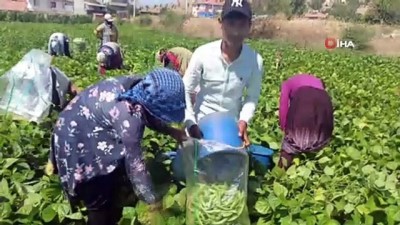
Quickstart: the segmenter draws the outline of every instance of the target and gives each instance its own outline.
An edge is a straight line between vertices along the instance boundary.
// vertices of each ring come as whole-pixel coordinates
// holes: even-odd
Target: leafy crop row
[[[85,15],[78,15],[70,16],[72,15],[49,14],[45,14],[29,12],[7,11],[0,11],[0,21],[9,22],[20,22],[43,23],[48,23],[71,24],[85,24],[92,23],[93,20],[91,16]]]
[[[324,151],[312,156],[301,156],[287,172],[275,168],[270,172],[252,170],[249,182],[248,205],[252,221],[257,225],[278,224],[288,225],[293,224],[322,225],[345,224],[349,225],[368,224],[394,225],[400,223],[399,169],[400,163],[400,114],[399,87],[400,61],[396,59],[387,59],[374,56],[358,56],[344,53],[316,52],[279,46],[266,42],[259,41],[251,43],[265,58],[265,73],[261,98],[256,117],[251,125],[251,139],[257,143],[268,143],[273,149],[278,149],[282,135],[278,127],[277,114],[280,82],[292,74],[305,72],[314,73],[324,79],[335,104],[335,136],[331,144]],[[42,173],[47,159],[51,121],[40,126],[0,119],[0,224],[81,224],[82,213],[71,214],[68,203],[63,198],[57,177],[47,177]],[[84,87],[101,79],[96,73],[96,65],[93,56],[97,48],[97,40],[92,36],[93,25],[65,25],[2,23],[0,41],[2,48],[0,55],[0,73],[2,74],[18,61],[30,48],[44,48],[50,34],[57,31],[65,32],[74,37],[85,37],[90,43],[90,49],[86,52],[74,55],[74,59],[56,59],[54,63],[71,77],[79,86]],[[143,73],[154,66],[154,53],[158,48],[182,45],[193,49],[204,41],[161,34],[124,25],[121,29],[121,39],[127,63],[132,71],[112,72],[113,75],[124,73]],[[185,212],[185,191],[177,192],[177,187],[172,185],[164,199],[164,207],[169,217],[168,224],[175,225],[184,224]],[[176,145],[168,138],[147,131],[143,144],[150,159],[158,151],[172,150]],[[131,224],[146,217],[146,206],[140,202],[136,207],[126,208],[124,214],[124,223]],[[283,55],[282,68],[274,68],[276,51],[280,51]],[[154,175],[155,180],[167,177],[158,170]]]

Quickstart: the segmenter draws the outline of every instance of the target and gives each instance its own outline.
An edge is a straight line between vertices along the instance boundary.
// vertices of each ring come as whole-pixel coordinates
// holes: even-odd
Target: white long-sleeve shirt
[[[244,44],[240,55],[236,60],[231,63],[227,63],[222,56],[221,47],[222,40],[218,40],[201,46],[195,50],[193,54],[183,79],[186,91],[186,108],[185,123],[187,128],[197,123],[205,115],[215,112],[229,112],[238,119],[248,123],[254,115],[259,98],[261,89],[263,70],[263,58],[249,46]],[[199,85],[200,89],[196,96],[195,104],[193,105],[191,100],[191,96]],[[246,96],[243,95],[246,88]]]

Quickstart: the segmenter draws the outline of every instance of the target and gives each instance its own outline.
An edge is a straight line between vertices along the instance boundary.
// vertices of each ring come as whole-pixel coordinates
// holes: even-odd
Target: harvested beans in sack
[[[243,221],[243,214],[247,214],[246,198],[246,194],[242,191],[223,184],[197,184],[193,189],[193,193],[188,201],[188,211],[191,215],[191,220],[190,224],[207,225],[240,225],[247,223]]]
[[[250,221],[247,206],[247,194],[248,166],[249,162],[248,155],[243,149],[234,147],[213,141],[203,140],[189,139],[182,144],[183,164],[185,171],[187,193],[186,216],[186,225],[250,225]]]

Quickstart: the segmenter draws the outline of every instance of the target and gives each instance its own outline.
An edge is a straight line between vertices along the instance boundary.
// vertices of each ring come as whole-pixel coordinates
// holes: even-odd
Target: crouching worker
[[[51,65],[52,57],[43,51],[36,49],[32,49],[15,65],[0,78],[0,85],[2,85],[4,91],[0,92],[0,113],[11,114],[14,119],[19,119],[39,123],[43,122],[53,111],[61,111],[67,104],[79,91],[77,87],[72,82],[63,72],[56,67]]]
[[[144,78],[137,76],[126,76],[104,80],[83,91],[75,97],[60,115],[52,136],[52,143],[51,158],[55,164],[64,190],[73,202],[82,201],[88,210],[88,225],[117,225],[122,215],[122,206],[115,200],[115,196],[119,194],[121,187],[128,185],[135,193],[138,198],[149,204],[155,213],[160,209],[162,196],[156,193],[151,178],[145,165],[141,143],[145,127],[149,128],[164,134],[169,134],[181,143],[186,133],[165,124],[172,123],[179,123],[183,121],[185,108],[185,92],[183,83],[178,73],[168,69],[160,69],[149,72]],[[129,178],[127,183],[122,182],[122,177]],[[149,218],[159,218],[159,214],[155,214]]]
[[[158,51],[156,56],[159,62],[160,62],[164,65],[163,66],[177,71],[181,74],[182,78],[185,73],[192,55],[191,51],[185,48],[181,47],[175,47],[168,50],[166,49],[162,49]]]
[[[281,89],[279,115],[280,126],[285,135],[283,140],[279,163],[279,166],[287,169],[292,164],[293,158],[297,155],[302,153],[317,152],[327,145],[331,139],[334,126],[333,107],[330,97],[326,91],[323,81],[312,75],[304,74],[300,74],[294,76],[283,82]]]
[[[52,109],[59,112],[68,104],[69,100],[75,97],[79,92],[80,91],[78,87],[74,85],[70,79],[60,70],[57,67],[51,66],[49,70],[49,73],[53,82],[52,83],[52,99],[53,107]]]
[[[123,68],[123,58],[121,50],[119,45],[115,42],[107,42],[102,45],[98,51],[97,56],[97,60],[99,64],[99,71],[101,75],[105,74],[106,70],[121,69]]]
[[[53,56],[64,56],[71,57],[69,42],[69,40],[68,36],[62,33],[54,33],[50,36],[48,46],[48,54],[49,54]]]
[[[175,47],[168,50],[169,49],[162,49],[156,53],[156,60],[161,63],[162,63],[163,67],[169,68],[178,71],[182,77],[183,77],[189,64],[189,62],[192,56],[192,52],[189,50],[185,48],[181,47]],[[195,92],[191,94],[191,99],[193,105],[195,102],[196,96],[199,91],[199,87],[195,88]]]

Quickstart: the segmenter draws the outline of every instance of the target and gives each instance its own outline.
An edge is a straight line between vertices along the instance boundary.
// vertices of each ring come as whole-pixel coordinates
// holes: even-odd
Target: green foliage
[[[364,19],[366,22],[373,23],[399,24],[400,24],[400,1],[392,0],[375,0],[373,1],[372,2],[371,7],[368,11]]]
[[[315,10],[319,10],[321,9],[324,2],[323,0],[312,0],[310,4],[309,3],[310,8],[314,9]]]
[[[283,13],[288,17],[292,15],[291,8],[290,3],[291,5],[291,0],[269,0],[267,4],[267,13],[270,14],[274,15],[278,13]]]
[[[333,5],[331,10],[329,10],[329,14],[333,16],[338,19],[346,21],[353,21],[358,19],[359,17],[356,13],[357,10],[360,5],[359,1],[357,0],[350,0],[346,3],[336,3]]]
[[[55,14],[45,14],[26,12],[18,12],[4,11],[0,11],[0,21],[11,22],[22,22],[45,23],[49,23],[72,24],[79,24],[92,23],[92,19],[90,16],[82,15],[75,15],[71,16]]]
[[[336,52],[317,52],[295,49],[288,46],[278,46],[262,40],[249,43],[264,57],[265,72],[260,102],[249,132],[254,143],[268,143],[272,149],[279,149],[282,133],[279,128],[277,115],[280,85],[283,80],[296,73],[312,73],[323,78],[335,105],[335,131],[331,144],[322,151],[314,155],[302,156],[296,159],[293,166],[286,172],[278,168],[266,173],[251,171],[248,188],[248,209],[253,223],[258,225],[289,224],[327,225],[332,224],[356,225],[361,224],[394,225],[400,223],[400,192],[398,180],[400,173],[400,125],[398,118],[400,105],[399,96],[399,59],[391,59],[372,56],[361,56]],[[47,177],[42,172],[48,156],[51,124],[36,125],[23,122],[14,122],[3,117],[0,121],[0,223],[5,225],[18,224],[40,225],[81,224],[84,211],[72,214],[67,202],[63,197],[57,176]],[[74,59],[56,58],[54,63],[80,86],[85,87],[101,80],[97,73],[95,58],[98,42],[92,32],[94,25],[29,24],[24,23],[1,23],[2,29],[0,40],[3,46],[0,56],[0,73],[2,74],[18,61],[31,48],[45,49],[49,34],[60,29],[73,38],[80,37],[88,40],[88,51],[74,54]],[[113,71],[108,76],[135,73],[143,73],[154,67],[154,52],[163,47],[183,46],[191,49],[205,42],[165,34],[158,31],[148,31],[124,24],[120,27],[122,48],[126,59],[126,63],[131,70]],[[185,225],[185,189],[179,191],[173,184],[163,199],[165,225]],[[146,130],[143,145],[146,151],[146,158],[153,158],[155,153],[174,149],[176,144],[168,137]],[[140,201],[135,207],[125,207],[122,224],[133,224],[146,221],[153,216]],[[283,53],[282,66],[278,70],[274,66],[277,48]]]
[[[306,8],[306,0],[291,0],[290,6],[291,4],[291,10],[293,15],[301,15],[305,12]]]
[[[368,9],[364,16],[356,13],[361,4],[359,0],[347,0],[346,3],[338,2],[334,3],[331,9],[327,9],[328,13],[337,19],[345,21],[352,21],[372,23],[400,24],[400,1],[396,0],[375,0],[367,1],[368,5]],[[257,14],[266,14],[275,15],[279,13],[284,13],[289,19],[293,16],[304,14],[307,7],[306,0],[253,0],[254,12]],[[307,4],[311,9],[320,10],[325,1],[321,0],[312,0]]]
[[[399,24],[400,24],[400,1],[396,0],[374,0],[368,1],[368,7],[367,11],[364,15],[360,15],[356,13],[356,12],[360,5],[360,2],[357,0],[350,0],[345,3],[335,3],[329,13],[338,19],[346,21],[361,21],[369,23]]]
[[[369,47],[368,42],[369,44],[370,39],[373,37],[374,33],[367,29],[359,25],[355,25],[344,30],[342,35],[342,39],[345,40],[351,40],[355,45],[355,49],[358,50],[367,50]]]
[[[266,13],[267,12],[267,8],[268,4],[265,0],[253,0],[252,3],[253,13],[257,15],[261,15]]]
[[[166,11],[162,14],[161,18],[160,23],[165,27],[171,30],[172,31],[179,31],[182,27],[186,19],[186,16],[172,11]]]
[[[275,15],[276,14],[281,13],[285,14],[288,18],[290,18],[294,15],[299,15],[303,14],[306,8],[305,0],[268,0],[264,1],[260,0],[256,1],[252,4],[256,6],[255,8],[255,12],[259,14],[263,14],[266,13],[271,15]]]
[[[140,15],[138,21],[139,19],[139,24],[142,26],[148,26],[152,25],[153,22],[151,17],[148,15]]]

